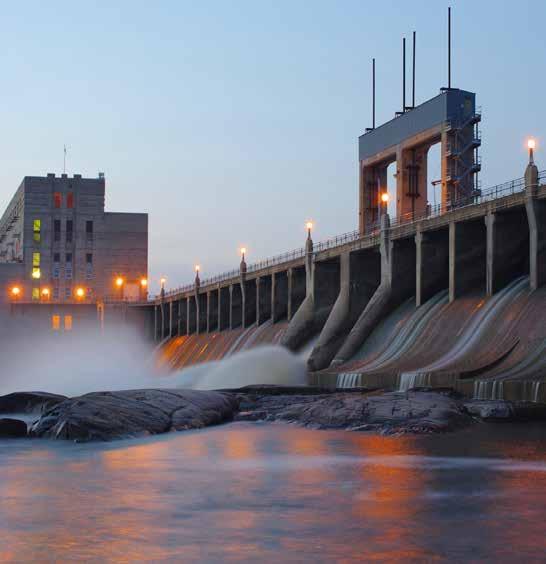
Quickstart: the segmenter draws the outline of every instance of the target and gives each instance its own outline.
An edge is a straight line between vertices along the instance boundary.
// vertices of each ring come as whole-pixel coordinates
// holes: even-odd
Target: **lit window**
[[[40,265],[40,253],[38,252],[33,252],[33,267],[39,267]]]
[[[73,192],[68,192],[67,195],[67,208],[71,208],[70,209],[74,207],[74,197]]]
[[[72,315],[65,315],[64,318],[64,330],[67,331],[71,331],[72,329]]]
[[[34,241],[39,243],[41,240],[41,220],[39,219],[34,219],[33,222],[33,237]]]
[[[62,196],[60,192],[54,192],[54,207],[57,208],[61,208],[62,204]]]
[[[52,315],[51,322],[51,327],[53,331],[59,331],[60,329],[60,315]]]
[[[32,272],[32,278],[35,279],[40,279],[41,275],[41,273],[40,268],[36,267],[33,267]]]
[[[40,298],[40,289],[38,288],[33,288],[32,291],[32,300],[39,300]]]

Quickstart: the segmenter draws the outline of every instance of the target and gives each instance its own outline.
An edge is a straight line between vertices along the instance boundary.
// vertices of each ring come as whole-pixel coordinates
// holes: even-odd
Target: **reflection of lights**
[[[381,201],[386,204],[389,200],[389,196],[388,193],[384,192],[386,193],[382,193],[381,197]]]
[[[148,284],[148,282],[146,278],[142,278],[140,282],[141,286],[141,287],[146,288]]]
[[[119,288],[123,285],[124,281],[122,277],[117,277],[115,282],[117,287]]]
[[[527,142],[527,145],[528,149],[533,150],[536,148],[536,140],[533,138],[529,138]]]
[[[76,290],[76,296],[78,299],[82,299],[83,298],[85,294],[85,290],[81,287],[78,287]]]

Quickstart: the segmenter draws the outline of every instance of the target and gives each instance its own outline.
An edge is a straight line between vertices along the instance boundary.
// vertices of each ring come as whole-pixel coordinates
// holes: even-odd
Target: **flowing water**
[[[544,561],[546,554],[546,425],[480,425],[452,435],[384,437],[372,434],[309,430],[277,424],[235,424],[141,440],[82,445],[61,442],[26,440],[0,441],[0,562],[88,561],[247,562],[468,561],[514,562]]]

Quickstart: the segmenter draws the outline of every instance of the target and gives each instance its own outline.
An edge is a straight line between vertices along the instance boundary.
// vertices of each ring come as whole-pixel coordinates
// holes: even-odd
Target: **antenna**
[[[63,174],[67,173],[66,172],[66,160],[67,150],[66,145],[64,145],[64,149],[63,164]]]
[[[448,7],[448,89],[451,89],[451,7]]]
[[[404,113],[406,109],[406,40],[404,36],[403,41],[403,98],[402,113]]]
[[[413,70],[412,77],[412,107],[415,108],[415,81],[416,59],[416,33],[414,30],[413,35],[413,57],[412,68],[413,66],[412,72]]]
[[[375,58],[373,58],[372,61],[372,129],[375,129],[376,107],[375,91],[376,87],[375,82]]]

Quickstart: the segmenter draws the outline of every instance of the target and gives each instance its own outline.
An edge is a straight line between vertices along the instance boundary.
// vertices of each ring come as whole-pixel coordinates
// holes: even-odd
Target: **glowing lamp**
[[[195,271],[198,273],[200,270],[200,265],[195,265]]]
[[[313,228],[313,222],[309,221],[306,223],[306,227],[309,231],[310,230]]]
[[[146,278],[142,278],[140,281],[140,283],[141,287],[146,288],[148,284],[148,282]]]
[[[115,283],[118,288],[119,288],[123,285],[124,281],[122,277],[117,277]]]
[[[85,294],[85,290],[81,287],[78,287],[76,290],[76,296],[78,299],[82,299],[83,298]]]
[[[244,255],[246,254],[247,250],[245,247],[242,247],[240,250],[241,255],[245,256]]]
[[[527,145],[528,149],[533,150],[536,148],[536,140],[533,138],[529,138],[527,142]]]
[[[162,289],[165,287],[166,282],[166,278],[164,277],[163,276],[160,280],[160,285]]]
[[[12,296],[16,298],[17,297],[21,294],[21,290],[18,286],[14,286],[13,288],[12,286],[11,292]]]
[[[389,200],[389,196],[387,192],[381,194],[381,199],[382,203],[387,204]]]
[[[50,292],[49,288],[43,288],[41,292],[41,293],[44,298],[48,298],[50,294]]]

